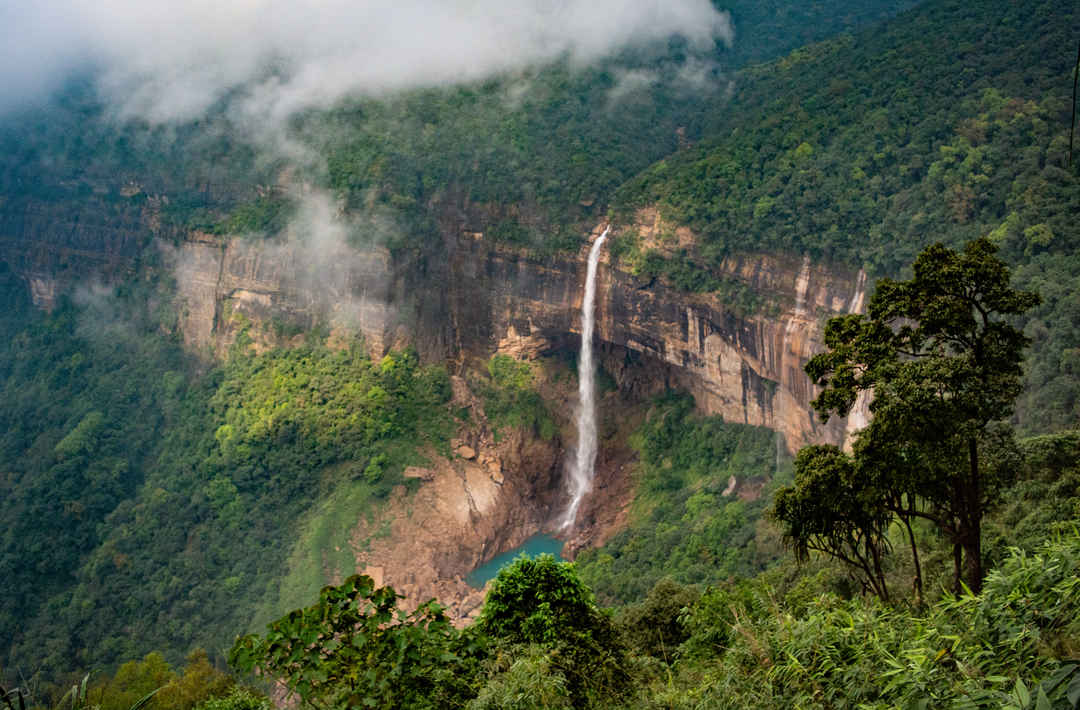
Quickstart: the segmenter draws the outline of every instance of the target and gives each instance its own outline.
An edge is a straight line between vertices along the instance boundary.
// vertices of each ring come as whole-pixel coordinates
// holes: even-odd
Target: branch
[[[869,575],[869,571],[862,562],[853,560],[840,550],[835,550],[827,547],[823,547],[808,543],[807,548],[820,552],[829,556],[834,557],[857,569],[861,569],[865,573]]]
[[[924,358],[930,356],[934,354],[929,352],[913,351],[905,350],[901,348],[897,348],[896,352],[900,354],[908,357],[913,359],[918,358]]]

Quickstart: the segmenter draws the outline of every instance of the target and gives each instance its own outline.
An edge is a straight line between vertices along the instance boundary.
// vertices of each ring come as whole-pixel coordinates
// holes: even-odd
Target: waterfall
[[[608,234],[609,225],[592,245],[589,256],[582,307],[581,350],[579,360],[579,404],[576,414],[577,431],[578,435],[575,455],[570,466],[568,484],[571,501],[565,513],[561,527],[567,529],[575,522],[582,499],[591,487],[597,450],[597,441],[593,350],[595,281],[601,248]]]

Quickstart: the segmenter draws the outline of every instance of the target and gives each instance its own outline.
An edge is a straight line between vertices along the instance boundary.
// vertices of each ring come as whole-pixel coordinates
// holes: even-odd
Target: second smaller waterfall
[[[582,307],[581,347],[578,368],[579,404],[576,414],[577,431],[578,435],[575,454],[568,471],[568,485],[571,501],[564,515],[561,528],[565,529],[571,527],[575,521],[582,500],[591,487],[598,442],[596,425],[595,378],[592,343],[595,323],[594,311],[596,275],[601,248],[608,234],[609,225],[592,245],[589,256]]]

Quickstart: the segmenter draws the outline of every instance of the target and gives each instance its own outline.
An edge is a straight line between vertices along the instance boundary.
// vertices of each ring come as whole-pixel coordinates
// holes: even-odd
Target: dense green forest
[[[324,349],[317,333],[307,348],[258,356],[240,354],[211,369],[185,355],[177,342],[168,279],[122,287],[118,298],[97,295],[64,302],[49,316],[32,311],[15,276],[5,271],[3,326],[4,452],[3,572],[9,581],[0,614],[7,661],[49,672],[113,664],[152,649],[166,649],[175,663],[193,643],[219,650],[239,627],[305,600],[343,560],[309,561],[309,550],[320,560],[327,535],[344,536],[344,514],[384,495],[415,451],[400,442],[444,441],[446,412],[426,407],[447,394],[438,369],[421,368],[409,354],[388,366]],[[552,248],[576,246],[573,220],[594,219],[618,184],[679,146],[676,127],[692,138],[724,72],[890,15],[910,3],[832,1],[805,8],[738,2],[730,7],[741,42],[715,48],[712,88],[700,93],[671,80],[689,59],[679,42],[617,57],[602,67],[571,67],[564,62],[470,86],[415,91],[305,114],[291,124],[292,137],[312,152],[301,173],[340,195],[351,208],[390,213],[398,224],[391,247],[433,246],[433,205],[467,191],[468,199],[503,205],[521,202],[524,211],[496,215],[488,231],[494,238]],[[286,161],[235,123],[225,100],[198,122],[179,125],[116,120],[97,95],[91,76],[70,80],[53,103],[6,116],[0,128],[0,216],[5,234],[35,235],[34,214],[67,226],[75,240],[119,233],[136,273],[160,270],[147,220],[168,240],[187,228],[222,234],[271,236],[291,214],[293,194],[278,182]],[[552,425],[529,391],[495,386],[484,393],[496,421],[516,425],[529,417],[549,436]],[[617,101],[612,93],[623,71],[650,70],[654,79]],[[293,410],[275,397],[313,398],[318,410]],[[307,531],[294,551],[283,542],[298,527]],[[42,519],[57,519],[56,534],[40,535]],[[342,415],[361,417],[343,431],[335,422]],[[326,391],[350,382],[334,399]]]
[[[390,493],[406,465],[421,462],[422,443],[445,448],[450,433],[449,384],[444,367],[419,365],[414,353],[395,353],[373,362],[359,349],[331,350],[321,343],[258,355],[245,353],[242,338],[227,364],[207,370],[187,357],[176,342],[123,316],[124,298],[104,297],[95,304],[66,303],[47,316],[27,310],[4,318],[4,424],[5,518],[2,561],[6,588],[2,626],[11,659],[36,658],[49,672],[114,663],[153,648],[186,650],[196,643],[219,650],[267,604],[264,620],[283,605],[299,603],[335,571],[336,560],[321,560],[327,541],[301,539],[312,547],[299,555],[312,567],[291,571],[286,561],[302,520],[325,538],[327,521],[306,519],[316,502],[345,498],[353,515]],[[101,310],[109,311],[112,326],[100,329]],[[351,523],[331,532],[343,540]]]
[[[788,551],[796,536],[768,531],[781,511],[771,489],[792,479],[769,431],[696,415],[690,397],[669,395],[654,400],[632,438],[639,457],[637,506],[628,530],[574,564],[522,557],[499,573],[476,622],[456,630],[435,601],[405,613],[395,592],[360,576],[320,590],[317,603],[272,621],[264,634],[239,638],[228,656],[233,669],[272,675],[298,696],[321,707],[832,707],[1076,708],[1080,699],[1080,606],[1080,433],[1073,431],[1028,438],[987,454],[1009,470],[982,523],[986,574],[979,591],[950,591],[950,538],[927,523],[919,526],[924,594],[905,595],[914,566],[899,524],[885,527],[884,584],[899,593],[890,601],[860,591],[864,584],[848,562],[825,553],[798,564]],[[250,606],[258,597],[205,561],[215,552],[229,574],[248,570],[214,534],[241,535],[262,548],[242,551],[274,563],[273,541],[244,518],[243,510],[273,504],[263,515],[279,520],[289,501],[273,494],[279,488],[297,497],[321,490],[290,458],[302,450],[339,486],[352,480],[376,499],[415,450],[396,438],[421,436],[434,445],[446,441],[448,384],[444,371],[420,367],[408,353],[372,362],[357,352],[312,345],[252,355],[241,340],[226,366],[206,372],[188,369],[188,390],[201,387],[216,428],[197,421],[178,427],[212,433],[190,451],[186,493],[216,525],[195,525],[199,549],[167,547],[170,521],[157,501],[181,506],[183,489],[159,487],[136,499],[127,518],[90,558],[98,567],[85,571],[72,603],[94,604],[90,582],[105,596],[131,598],[170,591],[122,573],[163,552],[210,576],[202,586],[184,592],[217,608],[183,607],[185,618],[212,625],[232,597]],[[151,707],[213,710],[266,708],[266,701],[195,651],[179,673],[157,652],[74,687],[84,706],[125,709],[157,688]],[[496,357],[486,407],[508,427],[541,427],[543,408],[530,393],[531,367]],[[926,449],[954,448],[952,440],[908,439],[922,415],[896,407],[892,397],[911,397],[907,385],[880,399],[874,423],[901,435],[886,448],[899,447],[919,467]],[[92,351],[104,345],[77,325],[89,312],[100,320],[102,304],[67,305],[49,316],[26,312],[20,337],[75,328],[64,341]],[[109,420],[70,413],[71,431],[52,446],[60,462],[104,446]],[[911,288],[952,268],[930,248],[916,265],[916,279],[878,290],[868,316],[842,316],[829,325],[843,330],[874,315],[898,288]],[[973,317],[962,291],[945,291],[945,307],[947,329]],[[80,637],[100,652],[122,640],[73,615]],[[71,400],[88,407],[120,385],[105,372]],[[723,500],[732,476],[742,484],[770,481],[755,501]],[[132,346],[155,342],[178,357],[180,352],[144,333],[106,333],[105,341]],[[964,253],[994,266],[993,246],[982,239]],[[163,407],[183,417],[184,379],[163,384],[180,401]],[[952,345],[935,355],[944,364],[965,362],[963,346]],[[907,377],[884,360],[877,387]],[[133,632],[169,646],[171,638],[145,625]],[[800,464],[807,447],[795,462],[795,486],[806,486]],[[1018,391],[1008,378],[995,384],[1008,397]],[[1002,371],[1018,384],[1020,371],[1004,362]],[[988,404],[957,399],[966,412]],[[844,341],[829,339],[830,355],[846,347]],[[72,613],[60,596],[53,613]],[[49,688],[39,684],[37,702],[48,699]],[[1008,278],[1007,271],[989,270],[989,279]],[[251,482],[264,487],[257,496],[247,496]],[[321,397],[326,409],[304,406]],[[816,502],[833,511],[828,494]],[[105,521],[126,513],[123,503]],[[920,325],[932,334],[930,315]],[[991,427],[986,442],[1001,439]],[[142,620],[136,605],[131,626]]]
[[[872,276],[897,275],[922,247],[938,239],[952,246],[988,234],[1016,270],[1018,286],[1040,291],[1044,303],[1024,321],[1035,341],[1025,390],[1016,413],[1022,430],[1035,433],[1072,425],[1080,412],[1080,392],[1072,361],[1077,342],[1080,228],[1080,182],[1076,166],[1066,166],[1078,12],[1069,1],[1013,5],[989,2],[931,2],[876,30],[827,40],[739,74],[739,88],[726,110],[715,114],[701,144],[660,161],[619,189],[613,207],[628,218],[637,207],[657,204],[672,223],[690,225],[701,239],[694,250],[667,264],[661,254],[641,254],[623,246],[642,272],[663,275],[676,286],[690,290],[719,290],[721,280],[708,271],[728,254],[747,248],[792,251],[866,268]]]
[[[786,453],[781,457],[774,432],[764,428],[724,423],[720,417],[701,418],[693,413],[694,400],[686,394],[674,394],[652,403],[646,420],[630,440],[640,455],[632,521],[601,548],[583,550],[576,559],[577,570],[604,604],[629,603],[643,599],[658,581],[667,577],[683,584],[705,584],[717,579],[751,576],[774,562],[775,550],[762,549],[756,527],[771,498],[771,487],[785,480],[791,467]],[[750,500],[741,500],[731,494],[739,484],[749,490],[769,482],[769,487]]]
[[[741,0],[726,4],[739,40],[729,47],[719,42],[712,54],[693,55],[678,37],[663,45],[628,50],[595,66],[572,66],[567,60],[468,85],[414,90],[375,98],[355,98],[329,110],[307,111],[288,123],[286,139],[294,143],[287,152],[254,137],[250,126],[232,116],[227,96],[198,122],[160,125],[134,120],[118,123],[97,94],[89,76],[70,81],[54,104],[8,117],[0,125],[0,187],[7,203],[2,215],[15,230],[27,206],[38,209],[42,201],[56,218],[132,220],[148,205],[160,212],[166,224],[221,233],[269,235],[292,206],[292,194],[278,181],[287,165],[300,178],[332,189],[354,210],[389,216],[403,227],[388,238],[394,247],[432,246],[436,219],[432,206],[469,200],[490,207],[477,226],[499,239],[543,249],[576,248],[580,226],[601,216],[611,194],[624,181],[702,133],[704,121],[723,94],[729,73],[749,63],[778,57],[796,47],[883,19],[915,4],[914,0],[825,0],[807,6]]]
[[[240,641],[231,654],[236,667],[274,669],[305,697],[324,706],[517,708],[568,707],[862,707],[1075,708],[1080,670],[1075,662],[1080,634],[1080,545],[1075,522],[1080,514],[1080,434],[1070,432],[1022,441],[1024,465],[1005,505],[988,519],[987,539],[997,542],[988,555],[994,566],[981,593],[944,594],[928,606],[890,605],[854,593],[845,570],[822,560],[798,568],[790,558],[753,577],[715,579],[706,587],[661,579],[640,602],[611,611],[599,607],[573,565],[523,558],[499,574],[479,623],[454,631],[436,605],[408,614],[399,611],[393,590],[376,590],[365,577],[322,591],[319,603],[279,619],[264,636]],[[155,706],[212,710],[266,707],[256,694],[239,687],[197,653],[188,658],[181,674],[171,669],[159,654],[151,654],[91,683],[86,696],[101,707],[124,710],[145,693],[163,686]],[[891,582],[903,585],[908,562],[900,561],[890,572]],[[319,638],[335,629],[335,645],[323,647]],[[291,658],[286,674],[273,664]],[[292,653],[298,641],[308,653]],[[360,666],[370,672],[350,676]]]
[[[125,710],[159,687],[148,709],[264,710],[270,702],[230,673],[259,668],[327,707],[828,707],[1075,708],[1080,706],[1080,434],[1080,159],[1068,164],[1070,102],[1080,11],[1065,0],[787,3],[731,3],[737,41],[701,58],[677,40],[582,68],[565,61],[478,83],[355,99],[293,117],[287,131],[304,156],[295,165],[236,126],[225,101],[199,122],[179,126],[113,121],[87,78],[71,82],[49,108],[28,110],[0,124],[0,229],[26,238],[35,215],[48,214],[78,251],[94,225],[131,235],[132,266],[114,290],[79,288],[46,313],[34,308],[14,265],[0,260],[0,600],[0,685],[30,685],[38,703],[52,704],[93,670],[78,707]],[[226,358],[211,362],[183,349],[171,280],[151,243],[197,230],[224,238],[277,239],[298,204],[301,183],[329,191],[346,214],[393,224],[383,239],[394,256],[441,257],[447,213],[491,240],[542,253],[578,250],[586,229],[610,217],[620,228],[611,253],[638,273],[687,291],[716,292],[744,315],[768,305],[717,269],[726,256],[747,250],[805,254],[881,276],[906,277],[917,254],[932,241],[955,247],[982,236],[1012,268],[1013,285],[1042,297],[1007,318],[1031,339],[1011,422],[1018,432],[979,460],[999,474],[980,531],[983,589],[953,589],[955,542],[944,529],[899,517],[866,524],[886,552],[876,578],[893,596],[867,594],[865,580],[828,554],[792,558],[793,531],[769,515],[777,490],[796,489],[816,462],[788,457],[771,431],[698,415],[691,397],[675,392],[633,406],[643,419],[632,435],[634,496],[625,528],[569,565],[522,559],[499,576],[477,622],[456,630],[435,604],[405,614],[394,592],[361,577],[319,591],[353,571],[356,559],[343,540],[399,486],[419,487],[403,470],[445,453],[464,415],[452,407],[448,369],[405,350],[372,359],[359,341],[335,342],[321,324],[286,348],[254,349],[242,315],[223,314],[240,334]],[[531,365],[499,355],[468,379],[497,438],[514,429],[550,441],[567,415],[548,403]],[[679,254],[643,250],[632,227],[636,210],[655,205],[669,227],[689,226],[697,241]],[[896,446],[894,464],[928,457],[924,448]],[[910,595],[917,542],[921,599]],[[686,84],[687,69],[707,66],[703,82]]]
[[[659,398],[635,435],[641,459],[636,535],[613,540],[578,565],[522,556],[498,573],[476,622],[456,630],[434,600],[408,613],[397,608],[397,593],[361,575],[321,591],[317,603],[270,623],[265,634],[239,637],[229,656],[235,668],[277,678],[301,699],[321,707],[515,708],[568,707],[826,707],[1075,708],[1080,706],[1080,479],[1080,433],[1071,431],[1015,442],[1003,422],[1020,389],[1022,351],[1029,341],[1003,319],[1037,305],[1038,295],[1011,288],[1009,272],[988,239],[978,239],[957,252],[937,243],[919,254],[910,280],[881,280],[865,314],[838,315],[825,326],[826,349],[804,368],[822,388],[813,404],[821,413],[850,409],[860,389],[874,388],[873,420],[857,434],[851,453],[824,444],[804,447],[795,459],[793,484],[776,490],[767,518],[781,528],[781,545],[795,552],[754,577],[711,554],[738,543],[738,504],[718,505],[716,484],[731,475],[758,476],[771,452],[765,432],[694,416],[687,398]],[[582,576],[591,577],[614,598],[640,599],[613,612],[600,607]],[[988,548],[968,547],[965,515],[971,514],[979,540],[987,530]],[[986,493],[966,498],[969,485]],[[949,508],[959,494],[963,510]],[[681,584],[674,576],[706,584]]]
[[[533,708],[634,707],[659,708],[826,707],[1075,708],[1080,702],[1080,663],[1059,660],[1076,654],[1080,542],[1074,529],[1032,549],[1014,548],[989,577],[981,594],[948,595],[926,609],[897,608],[821,590],[827,574],[791,581],[764,577],[699,589],[664,580],[645,600],[612,616],[598,606],[569,563],[556,563],[552,557],[522,558],[501,571],[490,592],[480,621],[460,632],[451,628],[436,605],[407,616],[396,612],[393,590],[373,588],[368,577],[351,578],[341,587],[324,589],[317,604],[278,620],[264,637],[241,638],[232,652],[236,665],[282,676],[306,700],[329,707],[404,707]]]

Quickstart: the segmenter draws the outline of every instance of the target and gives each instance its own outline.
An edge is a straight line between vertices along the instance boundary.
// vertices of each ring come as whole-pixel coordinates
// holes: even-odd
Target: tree
[[[910,524],[915,517],[931,521],[954,546],[954,584],[958,591],[963,581],[975,592],[982,584],[981,519],[1002,489],[1010,471],[986,466],[986,446],[1011,433],[991,424],[1008,418],[1021,387],[1022,352],[1029,340],[1003,318],[1020,314],[1040,303],[1039,295],[1010,288],[1008,267],[996,256],[996,246],[984,238],[971,241],[959,253],[938,243],[927,248],[914,260],[912,280],[880,279],[865,316],[853,314],[830,319],[823,334],[828,351],[811,358],[805,370],[822,390],[812,404],[825,422],[832,414],[847,415],[863,393],[871,394],[871,423],[856,436],[850,460],[852,483],[874,512],[900,519],[907,527],[917,565],[918,556]],[[853,510],[827,494],[814,502],[806,493],[816,477],[830,474],[818,464],[839,465],[836,451],[831,458],[807,454],[793,489],[777,492],[781,505],[773,510],[796,546],[807,541],[806,530],[830,536],[852,524]],[[874,529],[877,550],[885,543],[887,527]],[[825,551],[836,556],[836,545]],[[916,594],[921,583],[916,570]],[[788,505],[798,499],[805,505]]]
[[[112,679],[104,682],[86,697],[91,700],[97,694],[96,705],[102,710],[127,710],[136,706],[151,694],[174,682],[178,678],[160,652],[148,653],[141,661],[130,661],[121,665]]]
[[[677,648],[691,636],[681,617],[702,597],[697,587],[680,584],[667,576],[656,583],[642,602],[623,607],[618,614],[616,621],[624,638],[637,654],[651,656],[669,663],[673,661]]]
[[[794,464],[796,484],[776,491],[772,515],[784,523],[784,538],[792,547],[797,560],[804,563],[812,550],[821,552],[841,560],[854,570],[864,586],[885,601],[889,597],[882,565],[884,556],[890,549],[887,533],[892,514],[885,505],[880,490],[866,477],[860,475],[853,457],[834,446],[808,446],[799,451]]]
[[[202,702],[197,706],[197,710],[273,710],[273,706],[269,699],[246,688],[235,685],[226,695],[211,698]]]
[[[155,697],[154,707],[172,710],[191,710],[209,700],[226,696],[233,688],[235,684],[232,678],[212,665],[204,649],[196,649],[187,655],[183,674],[166,684]]]
[[[512,643],[555,644],[573,633],[591,633],[603,630],[604,619],[594,603],[592,592],[574,572],[572,564],[557,562],[553,556],[542,554],[535,558],[522,555],[500,571],[486,597],[480,624],[484,631],[493,637]]]
[[[551,555],[541,555],[534,559],[523,555],[500,571],[487,595],[478,625],[481,631],[504,644],[521,647],[513,655],[535,656],[537,646],[546,653],[546,660],[539,665],[565,677],[565,687],[573,707],[587,707],[591,700],[610,704],[628,690],[630,682],[625,648],[609,615],[596,607],[591,590],[577,576],[571,563],[560,563]]]
[[[467,692],[461,671],[465,666],[460,635],[453,629],[441,606],[432,601],[420,605],[415,612],[407,613],[397,608],[398,594],[390,587],[376,588],[370,576],[354,575],[337,587],[325,586],[316,605],[293,611],[271,624],[264,639],[252,634],[238,639],[230,653],[230,663],[241,672],[257,671],[277,680],[316,708],[436,708],[461,705]]]

